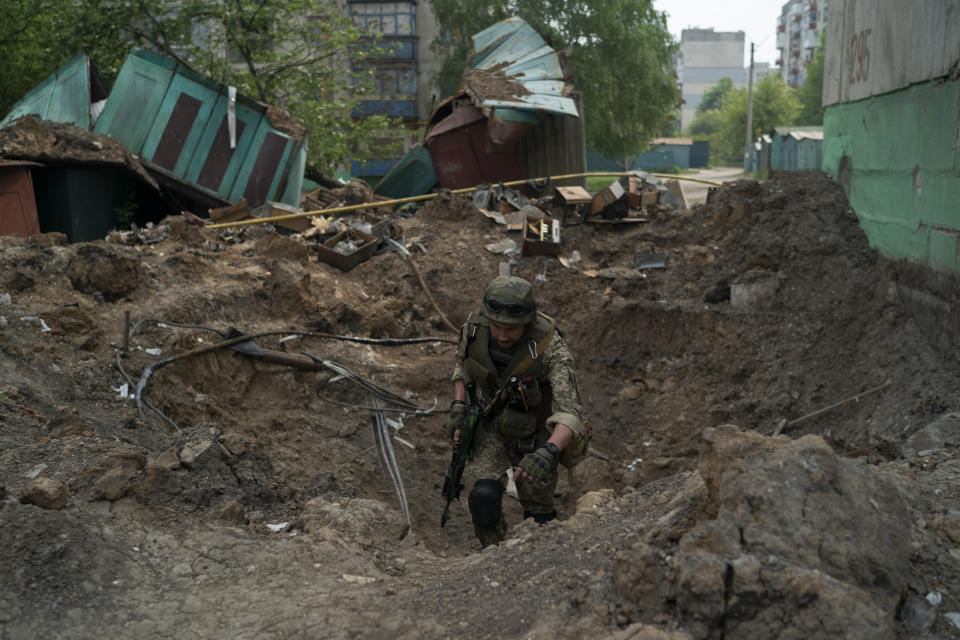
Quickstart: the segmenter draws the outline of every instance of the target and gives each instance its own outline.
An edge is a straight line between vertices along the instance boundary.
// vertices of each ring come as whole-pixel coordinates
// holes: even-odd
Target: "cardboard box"
[[[573,205],[590,203],[592,199],[591,195],[583,187],[577,186],[572,186],[564,187],[557,187],[557,190],[566,205]]]
[[[599,213],[607,206],[614,203],[624,195],[625,191],[619,180],[613,182],[610,186],[596,194],[592,199],[590,212],[592,216]]]

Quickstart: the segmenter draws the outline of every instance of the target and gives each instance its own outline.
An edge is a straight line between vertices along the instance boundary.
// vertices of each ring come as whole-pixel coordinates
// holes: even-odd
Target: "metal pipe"
[[[393,206],[413,202],[428,200],[438,197],[438,192],[405,198],[377,201],[328,209],[323,209],[306,212],[263,218],[254,218],[230,222],[206,224],[204,228],[211,229],[245,226],[257,224],[278,222],[320,215],[328,215],[384,206]],[[633,172],[588,172],[582,173],[560,175],[547,178],[536,178],[512,181],[501,183],[506,186],[516,186],[531,181],[548,179],[553,180],[569,179],[585,177],[614,177],[633,176]],[[669,174],[655,174],[649,174],[659,178],[683,180],[702,183],[714,186],[723,186],[719,182]],[[462,194],[474,191],[476,187],[470,187],[449,191],[454,194]]]

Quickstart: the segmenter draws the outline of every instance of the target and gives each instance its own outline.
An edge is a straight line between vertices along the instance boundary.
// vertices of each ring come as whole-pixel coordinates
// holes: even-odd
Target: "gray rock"
[[[96,499],[102,499],[112,501],[118,500],[124,497],[130,489],[130,472],[121,467],[115,467],[107,472],[96,481],[93,488],[93,497]]]
[[[179,454],[179,460],[187,469],[193,469],[204,467],[210,462],[214,461],[219,458],[221,453],[219,447],[215,441],[211,440],[193,440],[186,443],[181,450]]]
[[[934,451],[948,447],[960,447],[960,413],[952,412],[941,415],[932,422],[912,435],[900,448],[902,457],[908,458],[923,457],[923,455],[931,455]]]
[[[896,488],[866,465],[836,455],[820,437],[807,436],[795,441],[785,437],[769,438],[756,433],[744,433],[731,424],[705,430],[700,457],[700,471],[712,503],[707,511],[717,515],[688,527],[676,545],[658,549],[644,542],[618,557],[615,573],[618,589],[637,618],[647,623],[673,601],[686,629],[698,638],[732,637],[754,639],[781,637],[893,638],[893,613],[905,593],[909,567],[911,517]]]
[[[905,626],[916,632],[926,632],[932,627],[936,620],[936,611],[924,600],[915,596],[911,596],[906,599],[900,613],[900,619]]]

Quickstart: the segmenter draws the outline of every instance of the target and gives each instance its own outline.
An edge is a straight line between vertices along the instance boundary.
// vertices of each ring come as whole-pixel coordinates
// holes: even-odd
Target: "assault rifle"
[[[458,442],[454,446],[453,457],[445,475],[442,496],[447,499],[441,518],[441,528],[445,525],[450,516],[450,504],[455,500],[459,500],[460,493],[463,488],[462,477],[467,460],[473,460],[476,435],[482,410],[478,404],[470,404],[468,393],[468,408]]]

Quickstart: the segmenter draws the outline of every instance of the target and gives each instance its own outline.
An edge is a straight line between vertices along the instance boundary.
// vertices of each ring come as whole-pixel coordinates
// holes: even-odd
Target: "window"
[[[348,7],[354,25],[362,29],[379,32],[387,36],[414,36],[416,31],[415,18],[416,6],[414,2],[351,2]]]

